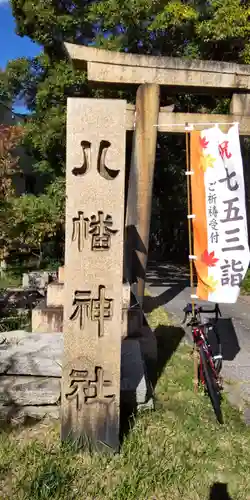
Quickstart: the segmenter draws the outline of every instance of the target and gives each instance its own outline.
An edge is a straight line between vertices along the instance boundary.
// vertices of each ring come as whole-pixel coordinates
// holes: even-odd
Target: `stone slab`
[[[39,333],[62,332],[63,328],[63,306],[55,306],[47,307],[45,300],[42,300],[32,311],[32,332]]]
[[[31,333],[24,330],[14,330],[12,331],[4,332],[0,333],[0,346],[4,344],[18,344],[18,342],[29,335]]]
[[[32,334],[21,331],[5,332],[6,344],[0,347],[0,372],[1,378],[4,382],[4,387],[12,387],[15,395],[10,405],[8,395],[2,398],[7,406],[2,407],[3,402],[0,401],[0,418],[6,418],[12,416],[18,419],[28,415],[34,418],[57,418],[59,414],[59,407],[47,406],[37,406],[42,400],[44,405],[50,405],[51,398],[59,399],[61,385],[52,381],[61,379],[62,367],[63,345],[63,334]],[[135,401],[138,410],[150,409],[154,407],[151,385],[148,378],[139,340],[126,338],[122,341],[121,352],[121,397],[124,402],[130,403]],[[27,397],[35,406],[26,407]],[[28,391],[27,395],[20,396],[20,390]],[[38,380],[48,381],[48,385],[40,384]],[[20,381],[21,389],[17,387]],[[44,395],[39,393],[45,391]]]
[[[51,347],[48,346],[48,348],[42,352],[38,350],[34,352],[28,349],[17,349],[13,348],[0,353],[1,357],[0,364],[0,374],[17,375],[45,376],[54,377],[61,377],[62,355],[62,348],[59,353]],[[49,354],[53,351],[53,355]]]
[[[53,349],[59,349],[63,348],[63,337],[62,333],[55,336],[53,332],[45,333],[36,333],[36,334],[22,330],[16,330],[14,331],[4,332],[0,334],[0,341],[4,339],[6,345],[12,344],[20,349],[24,348],[28,345],[30,349],[34,351],[38,348],[48,348],[53,346]],[[1,347],[5,350],[5,344]]]
[[[64,312],[64,350],[62,396],[62,439],[82,440],[85,436],[96,445],[104,444],[109,448],[117,450],[119,446],[120,357],[122,330],[122,292],[124,204],[125,156],[126,122],[126,101],[116,100],[69,98],[68,102],[67,123],[66,212],[65,279]]]
[[[59,402],[61,385],[60,378],[37,377],[19,376],[1,376],[0,393],[0,404],[9,405],[14,404],[19,406],[48,405],[52,405]]]
[[[63,306],[64,302],[64,284],[60,282],[54,282],[49,284],[48,283],[47,292],[47,307],[58,307]]]
[[[0,346],[0,374],[38,376],[61,377],[61,372],[63,348],[63,339],[62,335],[47,334],[26,334],[25,336],[22,334],[14,337],[6,335],[6,342]]]
[[[26,406],[19,406],[14,404],[10,405],[4,406],[0,404],[0,420],[8,422],[14,424],[25,424],[27,417],[38,421],[46,419],[50,420],[53,419],[57,420],[60,416],[60,405]]]

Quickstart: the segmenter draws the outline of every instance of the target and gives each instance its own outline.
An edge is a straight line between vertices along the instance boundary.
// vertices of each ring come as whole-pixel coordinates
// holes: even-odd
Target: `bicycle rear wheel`
[[[205,325],[205,331],[206,335],[205,335],[211,347],[213,358],[214,367],[218,376],[221,371],[222,367],[222,348],[220,338],[216,324],[210,323],[206,324]]]
[[[223,424],[223,418],[221,410],[221,398],[220,391],[211,366],[202,345],[200,348],[200,356],[205,384],[215,413],[217,419],[220,424]]]

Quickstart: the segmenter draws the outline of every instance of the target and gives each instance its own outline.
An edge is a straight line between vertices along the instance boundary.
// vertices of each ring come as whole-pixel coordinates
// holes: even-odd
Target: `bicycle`
[[[202,307],[198,307],[195,303],[192,308],[192,304],[188,304],[184,309],[185,315],[183,323],[184,325],[190,315],[193,315],[187,325],[192,327],[192,335],[196,350],[199,351],[199,355],[200,359],[198,371],[199,379],[209,396],[217,419],[220,424],[223,424],[223,418],[221,410],[221,395],[222,387],[220,375],[220,372],[222,368],[222,352],[220,339],[217,326],[218,317],[222,315],[218,304],[216,304],[214,309],[205,309]],[[209,339],[209,334],[210,330],[214,332],[217,344],[217,354],[213,354]],[[211,314],[215,313],[214,321],[209,321],[203,322],[201,316],[202,313]]]

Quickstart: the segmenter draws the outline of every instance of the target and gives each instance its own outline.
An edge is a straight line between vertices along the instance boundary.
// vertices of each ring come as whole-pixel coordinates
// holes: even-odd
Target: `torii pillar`
[[[133,142],[127,202],[125,233],[126,250],[125,254],[126,258],[126,271],[128,280],[132,286],[132,290],[141,306],[143,303],[145,284],[151,216],[153,185],[155,160],[157,139],[157,127],[160,104],[160,86],[156,84],[143,84],[138,87],[136,98],[135,129],[133,138]]]

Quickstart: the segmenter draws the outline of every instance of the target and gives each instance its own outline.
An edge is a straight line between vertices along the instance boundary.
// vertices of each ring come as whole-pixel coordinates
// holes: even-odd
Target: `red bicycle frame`
[[[192,331],[194,343],[196,344],[196,346],[200,348],[202,346],[205,352],[210,365],[214,375],[217,380],[217,374],[214,365],[211,351],[209,346],[207,343],[206,338],[204,334],[203,328],[199,327],[193,327]],[[202,361],[200,357],[200,378],[202,385],[205,385],[205,381],[203,373]]]

